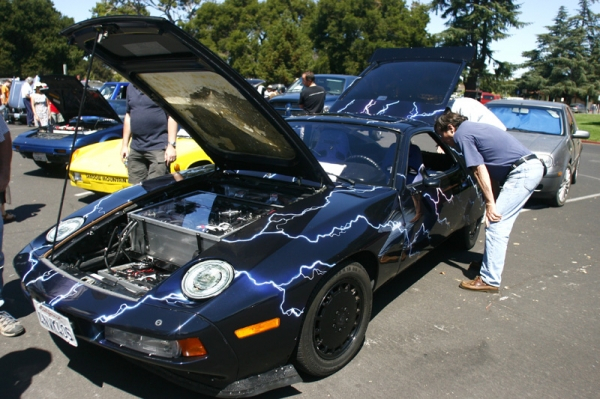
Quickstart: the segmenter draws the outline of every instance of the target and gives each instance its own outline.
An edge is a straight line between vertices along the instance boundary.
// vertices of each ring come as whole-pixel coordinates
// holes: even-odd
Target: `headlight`
[[[74,232],[80,228],[83,224],[85,220],[81,217],[75,217],[77,218],[68,219],[63,221],[59,223],[58,228],[58,233],[56,237],[56,242],[61,241]],[[47,234],[45,239],[49,242],[54,242],[57,228],[53,227]]]
[[[234,271],[233,267],[224,261],[216,260],[207,260],[199,263],[191,267],[185,275],[182,281],[182,289],[184,294],[188,297],[194,299],[203,299],[215,296],[221,293],[230,284],[234,277]]]
[[[551,168],[552,167],[554,163],[553,158],[551,155],[547,154],[536,154],[536,155],[545,165],[547,169]]]

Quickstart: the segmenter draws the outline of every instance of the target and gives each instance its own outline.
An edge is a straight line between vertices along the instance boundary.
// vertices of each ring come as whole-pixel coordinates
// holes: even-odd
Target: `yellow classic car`
[[[98,143],[79,148],[72,154],[69,177],[72,185],[87,190],[99,193],[112,193],[129,186],[127,169],[120,157],[122,142],[121,138]],[[170,165],[171,172],[183,170],[212,163],[212,161],[191,137],[177,135],[177,160]]]

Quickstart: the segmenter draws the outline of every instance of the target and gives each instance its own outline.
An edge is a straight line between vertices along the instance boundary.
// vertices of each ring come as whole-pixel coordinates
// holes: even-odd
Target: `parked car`
[[[13,79],[11,84],[8,107],[9,107],[8,123],[14,123],[18,122],[25,125],[27,124],[27,118],[26,109],[21,96],[21,89],[24,82],[19,80]]]
[[[126,100],[126,96],[127,88],[130,82],[105,82],[98,90],[106,100]]]
[[[266,83],[265,80],[256,78],[246,78],[246,81],[251,84],[254,88],[258,88],[260,85],[264,85]]]
[[[76,77],[63,75],[49,75],[40,78],[49,88],[43,91],[62,116],[65,121],[46,129],[36,128],[21,134],[13,140],[13,150],[28,159],[32,159],[40,168],[49,169],[64,168],[69,161],[73,150],[93,143],[122,138],[122,122],[120,117],[108,101],[96,89],[88,89],[81,119],[77,119],[84,87]],[[77,138],[73,144],[73,137],[77,126]],[[123,103],[117,102],[112,105],[119,106]]]
[[[571,110],[575,113],[587,113],[587,111],[585,105],[580,103],[574,103],[570,105]]]
[[[270,104],[275,108],[280,115],[289,116],[302,115],[306,113],[299,106],[300,93],[303,89],[302,79],[298,78],[283,94],[274,97],[270,100]],[[326,95],[324,108],[323,112],[327,112],[330,107],[344,90],[358,77],[349,75],[337,75],[315,74],[315,83],[326,90]]]
[[[582,148],[581,139],[589,138],[589,132],[578,129],[573,113],[567,105],[561,103],[532,100],[497,100],[487,104],[488,108],[503,122],[509,132],[542,160],[547,169],[547,173],[535,191],[533,196],[547,199],[553,206],[563,206],[566,202],[571,183],[576,183]]]
[[[89,145],[77,149],[72,155],[69,173],[71,185],[99,193],[112,193],[129,186],[127,168],[120,156],[120,151],[122,147],[122,138]],[[172,173],[185,170],[194,167],[210,164],[211,160],[206,154],[186,132],[182,131],[177,138],[177,160],[169,165]]]
[[[361,95],[382,115],[341,113],[294,117],[286,121],[222,59],[173,24],[162,18],[115,16],[80,22],[62,32],[70,41],[86,51],[96,48],[96,56],[148,93],[181,124],[215,164],[160,177],[123,189],[77,211],[32,241],[15,257],[14,265],[44,327],[74,346],[84,340],[127,357],[164,377],[203,393],[225,397],[249,396],[302,381],[297,369],[320,378],[343,368],[361,348],[371,316],[373,292],[451,235],[468,249],[477,241],[485,204],[461,157],[442,142],[432,128],[433,116],[443,110],[473,50],[440,47],[412,53],[414,49],[386,49],[375,53],[361,80],[346,96]],[[410,102],[397,107],[397,90],[413,90]],[[396,82],[384,92],[376,92],[371,82]],[[410,112],[411,118],[399,117],[389,111]],[[413,107],[436,112],[416,114]],[[99,42],[96,32],[108,32]],[[403,75],[410,84],[396,78]]]

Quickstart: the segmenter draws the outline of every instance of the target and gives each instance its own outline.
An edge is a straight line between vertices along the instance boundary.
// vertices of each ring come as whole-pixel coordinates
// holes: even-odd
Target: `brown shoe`
[[[482,280],[480,276],[477,276],[475,279],[467,281],[462,281],[459,286],[461,288],[474,291],[487,292],[499,292],[499,287],[489,285]]]

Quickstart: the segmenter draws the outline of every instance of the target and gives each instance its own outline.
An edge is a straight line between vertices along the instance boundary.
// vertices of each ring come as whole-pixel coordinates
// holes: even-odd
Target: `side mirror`
[[[587,131],[581,130],[577,130],[572,136],[573,138],[582,139],[587,139],[590,137],[590,133]]]

